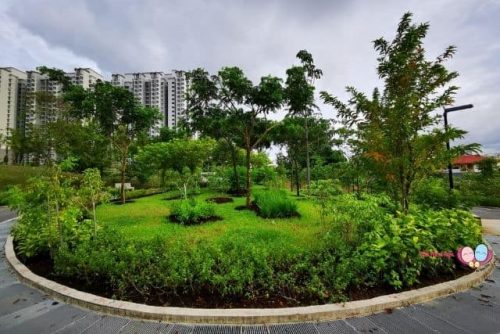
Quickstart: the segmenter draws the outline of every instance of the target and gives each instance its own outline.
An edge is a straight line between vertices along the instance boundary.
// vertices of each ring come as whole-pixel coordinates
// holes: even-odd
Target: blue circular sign
[[[476,248],[474,253],[476,260],[480,262],[486,260],[488,254],[488,250],[486,245],[484,244],[479,244]]]

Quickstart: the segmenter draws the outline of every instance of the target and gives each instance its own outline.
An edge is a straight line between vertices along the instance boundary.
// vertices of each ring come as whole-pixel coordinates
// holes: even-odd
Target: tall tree
[[[224,142],[230,154],[234,183],[231,187],[231,191],[237,194],[241,194],[242,190],[240,186],[240,176],[237,170],[238,162],[238,147],[242,147],[241,137],[237,130],[236,125],[233,121],[232,115],[221,102],[219,89],[220,85],[220,78],[217,76],[210,76],[208,72],[203,69],[199,68],[187,73],[190,84],[187,94],[188,114],[186,125],[192,130]]]
[[[347,104],[325,92],[320,93],[325,102],[334,106],[346,126],[350,128],[356,128],[356,150],[372,162],[376,172],[389,186],[390,193],[405,213],[409,209],[412,186],[415,181],[444,166],[444,162],[450,158],[445,149],[446,140],[461,138],[466,132],[451,127],[445,132],[440,125],[441,115],[434,112],[444,106],[452,104],[458,87],[449,84],[459,73],[447,71],[443,63],[454,55],[456,47],[450,46],[434,60],[427,60],[423,43],[430,24],[411,24],[412,13],[405,13],[400,22],[395,37],[391,42],[381,38],[374,41],[374,48],[379,54],[377,71],[385,86],[381,93],[376,88],[370,98],[352,87],[346,89],[352,96]],[[455,146],[454,152],[476,149],[477,145]]]
[[[309,190],[311,177],[310,155],[309,132],[309,119],[312,115],[315,107],[317,108],[314,102],[314,81],[322,76],[322,71],[315,66],[312,55],[305,50],[300,50],[296,56],[301,62],[302,66],[294,66],[287,70],[287,77],[285,90],[284,90],[288,106],[289,112],[293,115],[299,116],[304,118],[305,153],[306,159],[306,169],[307,187]]]
[[[259,84],[255,85],[248,79],[239,67],[225,67],[219,71],[217,76],[210,77],[200,69],[199,85],[195,85],[192,89],[190,105],[190,115],[199,120],[204,116],[213,121],[210,126],[213,131],[216,127],[227,130],[228,142],[241,146],[245,151],[246,181],[246,205],[251,206],[251,154],[253,150],[258,148],[266,143],[266,135],[278,124],[267,119],[268,114],[277,110],[283,105],[283,89],[280,78],[269,76],[262,77]]]
[[[297,196],[300,196],[301,180],[301,173],[303,169],[307,168],[307,155],[304,149],[306,143],[305,128],[306,118],[299,116],[293,116],[285,118],[273,133],[272,138],[274,143],[286,148],[289,173],[292,181],[295,185]],[[329,164],[337,162],[343,158],[338,152],[333,150],[333,147],[336,143],[334,139],[334,131],[329,120],[315,117],[311,117],[307,120],[309,136],[308,138],[310,149],[314,154],[311,160],[316,160],[316,164],[320,161]],[[282,162],[285,162],[284,157],[282,157]]]
[[[189,139],[175,139],[168,142],[159,142],[150,144],[143,147],[139,152],[136,160],[143,165],[147,165],[152,169],[160,171],[162,182],[163,183],[166,171],[170,170],[174,171],[180,181],[180,188],[185,198],[187,198],[187,190],[188,184],[199,177],[199,171],[210,158],[215,146],[215,141],[211,139],[201,139],[197,140]]]

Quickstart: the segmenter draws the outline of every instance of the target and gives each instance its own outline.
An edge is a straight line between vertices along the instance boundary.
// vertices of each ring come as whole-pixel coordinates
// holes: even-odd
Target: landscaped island
[[[178,192],[171,192],[137,199],[124,205],[106,204],[96,208],[102,227],[95,238],[84,238],[59,249],[50,261],[50,253],[43,252],[33,259],[21,255],[27,265],[35,271],[68,285],[108,297],[150,304],[201,307],[280,307],[317,304],[372,297],[450,279],[467,272],[458,266],[453,258],[421,257],[421,251],[436,252],[454,251],[461,245],[476,245],[480,240],[480,226],[471,214],[461,210],[421,211],[406,215],[395,214],[387,197],[366,195],[359,199],[353,194],[338,195],[328,199],[329,214],[322,216],[320,203],[311,198],[297,198],[288,192],[287,199],[296,203],[300,216],[285,218],[260,218],[254,210],[236,210],[245,203],[245,198],[235,197],[233,202],[212,204],[219,219],[193,225],[186,225],[171,221],[171,211],[182,199],[170,200]],[[210,198],[227,196],[205,189],[196,197],[198,202],[210,202]],[[22,237],[23,217],[15,232],[18,247],[26,242]],[[275,192],[258,186],[256,195]],[[84,226],[74,225],[77,231],[73,238],[78,239],[78,230],[85,230]]]

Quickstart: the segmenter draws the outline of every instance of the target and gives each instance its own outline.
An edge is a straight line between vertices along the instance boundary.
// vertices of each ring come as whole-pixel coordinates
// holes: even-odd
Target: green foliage
[[[263,185],[271,181],[277,177],[277,174],[274,167],[270,166],[263,166],[261,167],[253,168],[252,171],[252,179],[255,184]]]
[[[452,208],[462,206],[467,206],[470,202],[464,200],[463,197],[457,189],[455,189],[450,193],[448,181],[443,178],[429,177],[416,183],[412,196],[413,201],[417,204],[425,208],[432,209],[437,209]]]
[[[295,201],[291,199],[287,196],[286,192],[278,190],[269,190],[255,194],[255,203],[259,210],[259,215],[265,218],[282,218],[291,217],[297,214],[297,205]]]
[[[309,239],[303,231],[316,225],[317,215],[313,205],[306,200],[298,202],[303,210],[303,217],[272,223],[264,224],[249,211],[236,211],[231,203],[217,207],[224,212],[225,219],[219,223],[185,227],[165,222],[165,214],[169,213],[161,196],[145,198],[121,207],[105,206],[98,211],[101,217],[113,210],[119,218],[115,226],[120,229],[102,228],[95,238],[90,238],[92,229],[91,221],[80,222],[76,211],[68,210],[63,218],[66,243],[52,251],[56,273],[61,276],[107,287],[113,292],[115,298],[128,299],[139,297],[146,301],[159,295],[177,300],[197,296],[228,300],[256,301],[264,299],[284,299],[308,304],[347,301],[346,293],[351,289],[368,289],[374,286],[391,286],[397,289],[414,286],[422,278],[452,272],[456,262],[443,258],[430,258],[419,256],[422,251],[453,252],[460,246],[477,244],[480,240],[480,226],[469,212],[457,210],[429,211],[412,210],[408,215],[395,214],[389,198],[382,196],[344,194],[336,195],[334,190],[332,197],[332,214],[328,224],[321,224],[321,229],[313,231]],[[140,230],[134,230],[131,225],[144,216],[145,209],[162,217],[158,226],[152,226],[147,238],[139,238]],[[22,224],[23,228],[31,228],[18,233],[34,238],[23,245],[25,254],[34,254],[30,248],[47,249],[38,244],[39,234],[48,235],[41,226]],[[183,214],[186,218],[205,204],[200,198],[198,202],[181,201]],[[43,222],[43,201],[33,196],[31,203],[39,202],[40,211],[31,215],[33,224]],[[170,237],[156,232],[164,227],[173,228]],[[140,229],[147,229],[151,222],[139,221]],[[291,236],[281,232],[289,227]],[[335,186],[325,184],[326,191]],[[302,221],[305,215],[309,221]],[[239,224],[239,230],[232,227]],[[265,194],[270,192],[257,190]]]
[[[176,221],[184,225],[198,224],[210,219],[216,217],[215,208],[214,204],[201,201],[193,199],[188,200],[184,199],[173,204],[171,212],[171,217]]]
[[[275,112],[282,106],[284,98],[282,83],[280,78],[269,76],[262,77],[257,85],[254,85],[239,67],[223,67],[216,76],[211,76],[202,69],[197,69],[187,74],[191,84],[190,89],[187,95],[188,107],[188,114],[191,119],[191,126],[215,137],[220,140],[224,139],[231,148],[233,166],[236,166],[235,145],[245,149],[245,161],[246,173],[245,177],[246,205],[250,207],[252,185],[251,178],[251,155],[252,151],[266,145],[266,138],[268,134],[278,124],[266,118],[269,113]],[[206,123],[207,116],[211,121]]]
[[[455,178],[456,183],[462,199],[465,202],[470,206],[474,205],[491,206],[500,207],[500,172],[493,172],[492,176],[486,176],[482,173],[466,173],[460,178]]]
[[[12,189],[10,193],[10,206],[19,212],[20,217],[12,230],[18,253],[21,257],[26,258],[49,252],[52,254],[62,247],[73,247],[81,241],[89,239],[95,227],[92,221],[83,219],[82,211],[75,194],[76,192],[70,177],[62,181],[60,171],[56,165],[50,172],[48,176],[31,179],[23,189],[17,188]]]
[[[216,167],[211,170],[213,171],[207,176],[208,186],[211,190],[219,193],[223,193],[228,192],[231,188],[232,182],[232,178],[234,174],[230,168]]]
[[[442,168],[453,155],[465,151],[473,151],[478,149],[478,145],[454,146],[451,154],[445,148],[445,141],[462,138],[466,132],[450,127],[443,131],[441,123],[441,115],[435,114],[435,110],[453,103],[453,97],[459,87],[448,84],[459,75],[447,70],[443,63],[454,55],[456,48],[452,45],[434,60],[427,60],[423,41],[429,28],[429,23],[412,24],[412,13],[405,13],[400,21],[395,38],[391,42],[381,38],[374,41],[374,47],[378,54],[378,62],[377,71],[384,84],[382,92],[375,88],[370,98],[353,87],[346,87],[351,96],[347,105],[325,92],[320,93],[325,102],[334,106],[347,129],[354,130],[351,142],[357,156],[364,157],[370,161],[373,174],[387,184],[387,190],[406,214],[409,210],[410,196],[414,182]]]
[[[312,198],[317,206],[319,207],[321,219],[324,221],[331,211],[331,206],[334,202],[334,197],[342,193],[342,189],[338,181],[334,180],[319,180],[311,183],[310,191],[309,194]]]
[[[364,241],[357,250],[358,259],[363,262],[364,270],[367,279],[365,284],[374,285],[384,282],[398,289],[416,284],[422,275],[433,276],[439,273],[450,272],[455,268],[454,261],[443,258],[433,258],[420,256],[420,252],[454,252],[458,248],[466,245],[473,246],[478,244],[481,239],[481,228],[478,222],[470,212],[458,210],[444,210],[442,211],[422,211],[395,217],[386,216],[384,220],[374,221],[370,232],[364,235]]]

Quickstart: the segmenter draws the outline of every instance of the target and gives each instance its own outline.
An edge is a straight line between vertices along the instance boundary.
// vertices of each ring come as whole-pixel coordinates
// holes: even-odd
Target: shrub
[[[208,187],[212,190],[218,192],[224,193],[229,191],[231,187],[231,182],[229,174],[228,174],[226,169],[222,167],[216,167],[213,172],[214,173],[209,174],[207,178],[208,180]]]
[[[382,282],[390,285],[397,289],[412,286],[419,282],[419,278],[423,276],[434,276],[439,273],[451,272],[455,267],[454,261],[444,258],[437,258],[421,257],[420,251],[453,252],[459,247],[467,245],[473,246],[481,241],[481,229],[479,224],[470,212],[462,210],[425,211],[413,211],[412,214],[395,216],[386,215],[384,219],[371,221],[372,225],[371,230],[364,234],[363,242],[352,257],[364,262],[360,270],[365,276],[365,284],[369,286],[376,285]]]
[[[269,190],[264,192],[256,194],[255,197],[255,203],[259,210],[259,215],[265,218],[282,218],[291,217],[297,214],[297,206],[296,202],[289,198],[284,191],[274,190]]]
[[[439,209],[459,207],[463,205],[459,192],[455,188],[450,194],[448,182],[441,178],[431,177],[417,182],[413,191],[413,199],[417,205],[418,204],[426,208],[435,209]]]
[[[175,221],[185,225],[196,224],[203,222],[216,217],[215,208],[213,204],[192,199],[190,200],[182,200],[173,204],[171,212],[171,218]]]
[[[252,179],[255,184],[258,184],[263,185],[268,182],[274,179],[278,176],[276,169],[270,166],[264,166],[260,167],[252,168],[251,172],[252,174]]]

